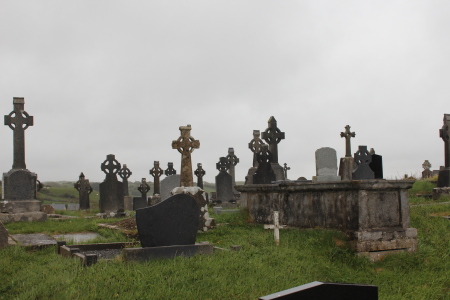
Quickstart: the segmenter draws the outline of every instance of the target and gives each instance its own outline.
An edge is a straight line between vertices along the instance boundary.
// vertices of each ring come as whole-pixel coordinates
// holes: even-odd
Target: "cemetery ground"
[[[102,260],[89,267],[82,267],[79,260],[65,258],[56,254],[56,247],[41,249],[28,249],[13,245],[0,251],[0,299],[229,299],[252,299],[314,281],[356,283],[377,285],[379,289],[379,299],[450,299],[450,219],[442,217],[450,215],[450,198],[442,198],[438,202],[415,194],[428,194],[435,185],[432,181],[417,181],[410,191],[411,226],[418,229],[419,246],[417,253],[392,255],[374,264],[365,258],[359,257],[350,249],[343,233],[334,230],[289,228],[280,230],[280,246],[275,246],[272,230],[263,230],[263,225],[250,222],[245,212],[239,213],[214,215],[211,208],[211,216],[216,218],[217,228],[197,235],[197,242],[208,241],[218,248],[213,255],[209,255],[151,261],[143,263],[122,261],[120,257],[110,260]],[[98,227],[97,223],[114,223],[123,219],[76,218],[64,220],[49,219],[45,222],[25,222],[4,224],[11,234],[28,233],[43,233],[51,235],[78,232],[97,232],[102,238],[88,242],[128,242],[134,240],[117,230]],[[92,215],[99,211],[93,210],[89,212],[61,211],[56,212],[81,216]],[[241,251],[229,251],[231,245],[242,245]],[[51,196],[58,200],[56,188],[50,188]]]

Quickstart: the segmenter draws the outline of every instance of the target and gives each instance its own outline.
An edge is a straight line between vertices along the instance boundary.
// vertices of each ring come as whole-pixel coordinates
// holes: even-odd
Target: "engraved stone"
[[[101,165],[101,169],[106,175],[105,179],[100,185],[100,196],[99,207],[101,213],[116,213],[124,211],[124,200],[123,183],[118,181],[117,176],[118,171],[121,169],[121,164],[115,159],[115,155],[109,154],[106,159]]]
[[[269,149],[267,145],[262,145],[257,155],[258,167],[255,174],[253,176],[253,184],[269,184],[272,182],[277,180],[274,172],[272,168],[273,164],[272,163],[272,154]]]
[[[234,195],[232,187],[232,179],[231,175],[226,172],[229,170],[230,165],[230,161],[225,157],[220,157],[220,161],[216,164],[216,168],[219,170],[219,174],[215,178],[217,203],[234,202]]]
[[[203,189],[203,176],[205,175],[205,171],[203,170],[201,162],[197,164],[197,168],[194,172],[194,173],[197,177],[197,186]]]
[[[90,208],[90,201],[89,196],[92,192],[93,191],[92,187],[91,187],[88,179],[85,179],[85,176],[82,172],[79,177],[79,180],[74,184],[74,188],[78,190],[79,194],[79,205],[80,209],[85,210]]]
[[[268,121],[268,128],[263,132],[261,136],[266,142],[269,146],[269,150],[272,154],[272,168],[277,180],[285,180],[284,175],[283,168],[279,165],[278,160],[278,143],[283,139],[285,139],[285,133],[280,130],[277,126],[277,121],[272,115]]]
[[[264,143],[260,138],[260,131],[258,130],[253,130],[253,139],[249,142],[248,146],[249,148],[253,153],[253,166],[250,168],[246,177],[245,184],[252,184],[253,182],[253,175],[254,175],[256,171],[258,166],[257,155],[259,153],[261,146],[265,144]]]
[[[190,134],[191,128],[191,124],[186,126],[180,126],[179,128],[181,135],[178,139],[172,142],[172,148],[176,149],[180,152],[182,156],[181,163],[181,170],[180,185],[186,187],[193,186],[193,176],[192,167],[191,154],[194,150],[200,148],[200,142],[194,139]]]
[[[154,161],[154,167],[149,171],[150,175],[152,175],[154,179],[154,191],[153,195],[158,195],[161,193],[160,190],[160,176],[163,175],[163,171],[160,167],[159,165],[159,161]]]
[[[124,197],[125,196],[129,196],[128,179],[132,174],[132,173],[125,163],[122,168],[119,170],[118,175],[122,178],[123,184]]]
[[[161,201],[163,201],[169,197],[170,197],[170,193],[174,188],[179,187],[180,187],[180,176],[179,174],[175,174],[164,178],[161,182],[161,192],[160,197],[161,195]]]
[[[337,167],[337,159],[336,150],[328,147],[324,147],[319,149],[315,151],[316,169],[316,176],[312,177],[313,182],[336,181],[340,181],[341,177],[336,175],[338,170]]]
[[[359,146],[359,147],[358,151],[354,154],[354,160],[357,165],[357,167],[353,172],[352,179],[355,180],[367,180],[374,179],[375,177],[374,173],[370,167],[369,165],[372,160],[372,159],[371,155],[367,149],[367,146]]]

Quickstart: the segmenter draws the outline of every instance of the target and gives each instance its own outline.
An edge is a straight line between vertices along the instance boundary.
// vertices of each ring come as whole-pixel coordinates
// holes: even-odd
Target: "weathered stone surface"
[[[178,245],[191,245],[195,244],[198,227],[200,211],[194,198],[187,194],[178,194],[172,196],[158,204],[150,207],[136,210],[136,221],[142,247],[154,247]]]
[[[142,178],[140,186],[139,185],[138,189],[141,194],[143,200],[144,199],[147,203],[147,194],[150,190],[150,186],[146,183],[146,178]]]
[[[100,185],[100,196],[99,207],[101,213],[116,213],[124,211],[124,200],[123,183],[118,181],[117,177],[117,173],[121,168],[121,164],[115,159],[115,155],[109,154],[106,159],[101,165],[101,169],[106,175],[105,179]]]
[[[0,201],[0,212],[3,213],[18,213],[33,212],[40,211],[41,201],[35,200],[17,200],[13,201],[7,200],[3,200],[5,201]]]
[[[285,180],[284,176],[284,172],[283,168],[279,165],[278,160],[278,143],[283,139],[285,139],[285,133],[280,130],[277,126],[277,121],[272,115],[268,121],[268,128],[263,132],[261,136],[264,141],[269,145],[269,149],[272,154],[272,160],[271,167],[275,175],[277,181],[280,180]]]
[[[194,173],[197,177],[197,186],[203,189],[203,176],[205,175],[205,171],[203,170],[201,162],[197,164],[197,168],[194,172]]]
[[[351,143],[350,139],[356,135],[355,132],[350,132],[350,128],[352,128],[348,125],[346,125],[345,128],[346,129],[345,132],[341,132],[340,135],[340,136],[345,138],[346,142],[346,152],[345,157],[352,157],[351,152]]]
[[[68,204],[67,205],[67,210],[71,211],[75,211],[80,210],[80,204],[70,203]]]
[[[268,145],[262,145],[257,155],[258,166],[256,171],[253,177],[253,184],[269,184],[274,181],[276,181],[276,175],[273,169],[272,159],[273,159],[272,153],[268,149]]]
[[[336,175],[338,170],[337,167],[337,161],[336,150],[328,147],[324,147],[319,149],[315,151],[316,169],[316,176],[313,176],[312,180],[316,182],[327,181],[340,181],[341,177]]]
[[[133,197],[133,210],[136,211],[138,209],[144,208],[148,207],[148,202],[147,198],[139,197]]]
[[[164,171],[164,174],[167,176],[171,176],[176,174],[176,170],[173,167],[173,162],[169,162],[168,164],[168,168]]]
[[[55,208],[54,210],[53,206],[49,205],[42,205],[41,207],[41,211],[47,214],[55,214]]]
[[[166,246],[158,247],[136,248],[124,248],[122,251],[124,261],[146,261],[156,259],[169,258],[173,258],[179,256],[188,257],[199,254],[203,255],[208,254],[213,254],[213,245],[208,243],[202,243],[198,244],[190,245]]]
[[[122,168],[117,173],[122,179],[123,188],[124,196],[129,196],[129,190],[128,179],[132,174],[132,173],[125,163]]]
[[[160,195],[154,195],[150,197],[149,196],[148,205],[149,206],[155,205],[161,202],[161,199]]]
[[[219,170],[219,174],[215,178],[217,203],[229,202],[234,200],[234,196],[232,182],[232,176],[227,173],[231,164],[231,162],[225,157],[220,157],[220,161],[216,164],[216,168]]]
[[[291,169],[291,168],[287,166],[287,163],[284,163],[283,169],[285,178],[285,180],[288,180],[287,173],[287,171]]]
[[[236,185],[235,180],[235,167],[239,162],[239,158],[235,155],[234,150],[234,148],[229,148],[228,150],[228,154],[226,157],[227,160],[230,164],[228,171],[232,178],[232,185],[233,193],[239,193],[234,189],[234,185]]]
[[[65,210],[67,209],[66,204],[49,204],[56,210]]]
[[[78,190],[79,194],[79,208],[77,209],[81,209],[85,210],[90,208],[90,201],[89,196],[92,192],[93,191],[92,187],[91,187],[88,179],[85,179],[85,176],[82,172],[79,177],[79,180],[74,184],[74,188]]]
[[[450,145],[449,141],[450,137],[450,114],[444,114],[443,123],[443,125],[439,132],[441,137],[444,142],[445,156],[445,164],[444,168],[441,168],[439,172],[437,187],[439,188],[446,187],[450,187]]]
[[[176,174],[172,175],[165,178],[161,181],[161,192],[160,197],[161,195],[161,200],[163,201],[169,197],[170,197],[170,193],[174,188],[182,186],[180,184],[180,175]]]
[[[154,191],[153,195],[158,195],[161,193],[160,188],[160,176],[162,176],[164,172],[160,167],[159,165],[159,161],[154,161],[154,167],[149,171],[150,175],[152,175],[154,179]]]
[[[258,130],[253,130],[253,139],[249,142],[248,146],[249,148],[253,153],[253,165],[249,170],[247,175],[245,179],[245,184],[253,184],[253,176],[256,172],[258,165],[257,156],[261,148],[261,147],[264,143],[260,138],[260,131]]]
[[[3,180],[2,182],[3,188],[2,192],[4,200],[32,200],[36,199],[36,174],[29,171],[25,169],[13,169],[8,172],[3,174]]]
[[[56,240],[49,236],[45,234],[39,233],[35,234],[17,234],[11,235],[12,239],[17,242],[20,246],[27,247],[38,248],[42,247],[55,245],[57,244]]]
[[[127,211],[132,211],[133,209],[133,197],[131,196],[124,196],[124,210]]]
[[[2,222],[0,222],[0,249],[6,248],[8,245],[8,231],[4,226]]]
[[[341,178],[341,180],[352,180],[352,178],[353,170],[356,169],[357,166],[353,158],[354,157],[344,157],[340,159],[339,171],[339,175]]]
[[[37,221],[42,222],[47,220],[47,214],[43,212],[38,211],[34,211],[32,212],[16,213],[10,214],[4,213],[0,213],[0,222],[4,223],[17,222],[22,222],[20,221],[28,222]]]
[[[192,167],[191,154],[194,150],[200,148],[200,142],[194,139],[190,134],[191,128],[191,124],[186,126],[181,126],[179,127],[181,135],[177,140],[172,141],[172,148],[176,149],[180,152],[182,156],[181,163],[181,170],[180,185],[186,187],[193,186],[193,174]]]
[[[352,175],[352,179],[355,180],[370,180],[375,178],[375,175],[369,165],[372,161],[372,156],[367,149],[367,146],[359,146],[359,147],[358,151],[354,154],[354,160],[357,165],[356,169],[353,171]]]

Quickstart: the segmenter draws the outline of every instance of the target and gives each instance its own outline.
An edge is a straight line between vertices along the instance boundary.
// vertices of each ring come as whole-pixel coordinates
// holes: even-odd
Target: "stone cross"
[[[29,116],[29,115],[24,109],[24,98],[20,98],[14,97],[13,100],[14,110],[8,115],[4,115],[4,125],[8,125],[13,131],[14,139],[13,145],[14,151],[13,164],[12,169],[26,169],[25,158],[25,131],[29,126],[33,126],[33,116]]]
[[[108,175],[116,175],[119,171],[121,168],[121,164],[115,159],[115,155],[110,154],[106,156],[108,157],[107,158],[101,165],[101,169],[107,176],[108,178]]]
[[[186,126],[180,126],[179,128],[181,135],[177,140],[172,141],[172,148],[178,150],[182,155],[181,168],[180,185],[185,187],[189,187],[193,186],[193,178],[192,167],[191,154],[194,150],[200,148],[200,142],[194,139],[190,134],[191,128],[191,124]]]
[[[175,175],[176,174],[176,170],[173,167],[173,162],[169,162],[168,164],[168,168],[166,169],[164,174],[167,176]]]
[[[226,157],[220,157],[219,161],[216,165],[217,170],[219,170],[221,172],[226,172],[228,171],[230,167],[230,163],[227,159]]]
[[[125,163],[122,168],[118,171],[118,175],[122,178],[123,182],[124,197],[125,196],[129,196],[128,182],[128,178],[132,175],[132,173],[129,169]]]
[[[273,229],[274,231],[274,238],[276,246],[280,245],[279,244],[280,239],[279,236],[279,229],[285,228],[287,226],[283,225],[280,225],[279,222],[279,212],[277,211],[273,211],[273,220],[274,224],[273,225],[269,225],[265,224],[264,227],[264,229]]]
[[[146,178],[142,178],[142,180],[140,186],[138,188],[139,192],[141,192],[142,198],[146,200],[147,200],[147,194],[150,190],[150,186],[146,183]]]
[[[258,167],[257,157],[257,153],[258,153],[262,145],[264,145],[264,143],[260,138],[260,131],[258,130],[253,130],[253,136],[254,138],[249,142],[248,146],[250,150],[254,153],[253,158],[253,167]]]
[[[290,167],[287,167],[287,163],[284,163],[284,167],[283,167],[285,179],[288,180],[287,173],[287,171],[291,169]]]
[[[427,160],[426,159],[422,165],[422,168],[426,170],[428,170],[432,167],[431,163]]]
[[[202,179],[205,174],[205,172],[202,167],[202,164],[200,163],[197,164],[197,168],[194,172],[194,173],[197,177],[197,186],[203,189],[203,179]]]
[[[234,188],[235,182],[235,166],[239,163],[239,159],[234,153],[234,148],[229,148],[228,150],[228,154],[226,158],[230,163],[230,166],[228,172],[232,177],[232,182]]]
[[[79,194],[79,199],[80,209],[84,210],[85,209],[89,209],[90,207],[89,195],[92,193],[93,189],[90,185],[89,180],[84,178],[86,177],[85,176],[83,172],[79,175],[79,180],[74,184],[74,188],[78,190]]]
[[[268,128],[263,132],[261,136],[269,145],[269,149],[273,156],[273,158],[272,162],[274,163],[278,163],[278,153],[277,146],[279,142],[283,139],[285,139],[285,133],[280,131],[280,130],[277,126],[277,121],[272,115],[268,121]]]
[[[160,176],[163,175],[163,171],[159,166],[159,161],[154,161],[154,166],[149,172],[154,178],[154,191],[153,195],[160,194]]]
[[[352,157],[351,150],[351,144],[350,139],[353,137],[355,137],[355,132],[350,132],[350,126],[346,124],[345,129],[346,129],[345,132],[341,132],[340,135],[340,136],[345,138],[346,140],[346,152],[345,157]]]
[[[442,127],[439,132],[440,132],[440,136],[444,142],[445,146],[445,166],[446,168],[450,167],[450,145],[449,141],[450,133],[450,114],[444,114],[443,123],[444,123]]]
[[[123,183],[117,180],[117,174],[121,168],[121,164],[115,159],[115,155],[109,154],[106,159],[101,165],[101,169],[106,175],[105,179],[99,186],[100,190],[100,194],[99,207],[101,213],[119,213],[124,211],[124,198]]]

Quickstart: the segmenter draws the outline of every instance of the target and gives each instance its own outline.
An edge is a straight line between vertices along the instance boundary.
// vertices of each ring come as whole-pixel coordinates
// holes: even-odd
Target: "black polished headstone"
[[[173,162],[169,162],[168,164],[168,168],[164,171],[164,174],[167,176],[175,175],[176,174],[176,170],[173,167]]]
[[[198,229],[200,210],[194,198],[187,194],[176,194],[153,206],[136,210],[136,219],[137,227],[142,247],[153,247],[177,245],[190,245],[195,244],[196,237]]]
[[[370,164],[372,160],[372,156],[367,149],[367,146],[359,146],[358,152],[354,153],[354,160],[357,165],[356,169],[353,171],[352,175],[352,179],[355,180],[367,180],[374,179],[375,175],[369,165]]]

